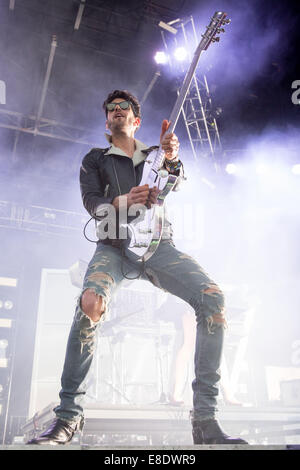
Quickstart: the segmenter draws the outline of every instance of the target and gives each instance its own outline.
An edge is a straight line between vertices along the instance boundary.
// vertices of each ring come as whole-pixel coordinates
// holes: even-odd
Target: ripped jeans
[[[195,356],[195,378],[192,383],[193,395],[193,405],[192,416],[194,421],[214,418],[217,410],[218,383],[221,377],[219,373],[223,343],[225,319],[224,314],[224,297],[221,291],[194,259],[176,249],[172,241],[163,239],[153,256],[144,264],[144,272],[139,279],[148,280],[158,287],[182,299],[192,306],[195,312],[197,325]],[[136,277],[141,269],[141,265],[123,258],[120,249],[112,246],[98,243],[95,253],[89,264],[84,280],[82,292],[91,288],[97,295],[101,295],[105,303],[105,310],[99,322],[94,322],[81,310],[81,298],[79,298],[69,336],[61,381],[60,404],[53,410],[60,419],[71,422],[79,421],[83,416],[83,401],[86,391],[87,376],[92,362],[96,341],[96,330],[98,326],[104,319],[111,297],[124,280],[124,273],[129,277]]]

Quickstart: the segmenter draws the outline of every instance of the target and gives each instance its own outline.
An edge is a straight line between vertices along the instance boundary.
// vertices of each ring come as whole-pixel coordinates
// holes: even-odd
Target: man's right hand
[[[150,189],[148,184],[141,186],[133,187],[127,195],[128,207],[129,207],[134,204],[141,204],[146,205],[147,201],[148,201]]]
[[[112,203],[117,210],[124,205],[124,207],[128,208],[134,204],[140,204],[147,205],[147,203],[149,196],[150,189],[148,184],[141,186],[139,186],[131,188],[130,192],[126,194],[119,196],[114,199]]]

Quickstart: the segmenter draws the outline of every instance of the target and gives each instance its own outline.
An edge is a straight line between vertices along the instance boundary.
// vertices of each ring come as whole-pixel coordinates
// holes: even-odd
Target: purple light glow
[[[164,51],[157,51],[154,57],[155,62],[158,64],[163,64],[167,63],[167,56]]]

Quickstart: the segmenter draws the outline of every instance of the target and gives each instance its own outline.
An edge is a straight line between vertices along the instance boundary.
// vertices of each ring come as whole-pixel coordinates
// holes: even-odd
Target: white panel
[[[42,273],[36,333],[33,369],[31,388],[29,412],[29,417],[32,417],[36,412],[40,411],[51,402],[58,402],[59,399],[58,394],[60,387],[60,381],[68,336],[74,314],[78,296],[80,292],[78,288],[74,287],[71,283],[68,270],[43,269]]]

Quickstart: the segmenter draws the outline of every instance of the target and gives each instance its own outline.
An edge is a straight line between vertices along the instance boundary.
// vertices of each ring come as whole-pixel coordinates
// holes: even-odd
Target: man
[[[217,384],[220,377],[218,371],[220,364],[225,323],[223,294],[217,286],[191,257],[177,250],[172,240],[171,224],[165,219],[162,239],[155,253],[145,262],[142,271],[139,264],[125,257],[122,248],[122,240],[118,239],[118,225],[115,237],[104,237],[99,241],[94,255],[88,266],[69,337],[61,383],[60,404],[55,408],[56,418],[48,429],[38,437],[30,441],[29,444],[65,444],[70,442],[75,432],[83,428],[83,412],[82,403],[86,390],[85,382],[92,361],[95,343],[95,333],[99,324],[104,318],[111,297],[125,277],[147,279],[157,286],[179,297],[190,304],[195,311],[197,322],[197,334],[195,360],[195,379],[193,383],[193,401],[192,422],[194,443],[246,443],[242,440],[231,438],[223,433],[215,417],[218,391]],[[135,139],[135,133],[141,123],[140,105],[133,95],[123,90],[116,90],[109,94],[103,105],[106,115],[106,127],[112,133],[109,137],[110,147],[106,149],[93,149],[84,157],[80,172],[80,181],[83,204],[92,217],[101,220],[103,216],[103,208],[110,204],[114,207],[116,214],[136,204],[142,204],[149,207],[157,201],[158,189],[145,186],[138,186],[142,176],[144,160],[152,149]],[[169,124],[165,119],[162,124],[161,142],[165,155],[165,169],[179,178],[174,189],[178,189],[178,185],[183,176],[183,168],[178,156],[179,143],[175,134],[167,132]]]

